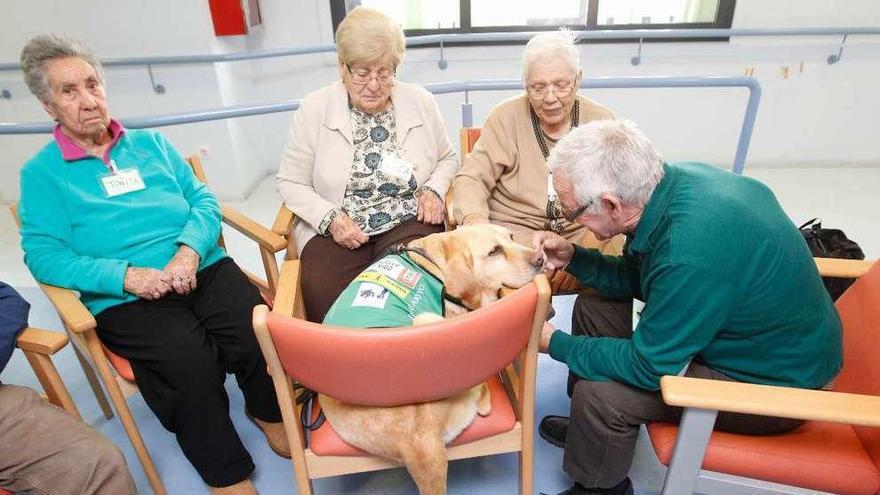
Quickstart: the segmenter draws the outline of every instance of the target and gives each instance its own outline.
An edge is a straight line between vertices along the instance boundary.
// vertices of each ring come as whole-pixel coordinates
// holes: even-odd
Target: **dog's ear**
[[[448,294],[459,299],[469,308],[478,308],[482,303],[482,295],[479,281],[474,272],[474,262],[472,254],[460,240],[451,236],[444,239],[442,246],[444,262],[443,270],[445,278],[445,287]]]

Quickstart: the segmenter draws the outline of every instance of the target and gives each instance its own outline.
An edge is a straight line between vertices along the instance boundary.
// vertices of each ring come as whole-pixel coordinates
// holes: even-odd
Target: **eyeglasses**
[[[384,86],[391,84],[396,74],[396,70],[385,68],[383,68],[373,71],[366,69],[358,69],[352,70],[350,66],[346,64],[346,67],[351,76],[351,79],[354,84],[360,86],[366,86],[375,78],[379,85]]]
[[[572,94],[576,86],[570,81],[558,81],[550,85],[541,83],[527,86],[527,92],[531,98],[540,100],[543,99],[552,91],[557,98],[564,98]]]
[[[569,222],[573,222],[579,217],[585,213],[588,208],[592,205],[593,201],[591,200],[585,204],[576,208],[566,214],[563,210],[563,215],[565,219]]]

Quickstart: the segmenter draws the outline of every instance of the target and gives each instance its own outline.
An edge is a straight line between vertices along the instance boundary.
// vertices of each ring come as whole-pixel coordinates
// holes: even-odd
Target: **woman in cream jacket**
[[[405,41],[400,27],[383,14],[373,9],[358,7],[348,14],[338,28],[336,36],[341,80],[307,95],[300,109],[295,113],[277,177],[277,188],[285,204],[296,216],[293,233],[302,263],[301,279],[308,320],[320,322],[338,295],[355,276],[397,244],[443,230],[443,198],[459,165],[434,97],[420,86],[395,81],[395,73],[405,51]]]

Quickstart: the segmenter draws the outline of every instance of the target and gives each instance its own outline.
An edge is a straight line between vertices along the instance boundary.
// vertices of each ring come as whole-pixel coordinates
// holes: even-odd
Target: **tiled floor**
[[[816,216],[822,217],[826,225],[842,228],[861,244],[868,258],[876,259],[880,254],[880,222],[876,219],[880,208],[880,167],[871,168],[751,170],[746,173],[764,181],[776,191],[780,201],[795,222],[802,222]],[[137,422],[170,494],[205,494],[207,490],[180,452],[172,435],[163,430],[138,394],[129,400]],[[262,494],[294,493],[291,463],[270,452],[262,435],[243,415],[243,400],[232,379],[226,382],[231,402],[231,414],[247,448],[253,455],[257,468],[254,481]],[[455,461],[449,465],[449,494],[511,494],[516,492],[517,459],[513,454],[474,460]],[[56,316],[22,264],[16,229],[8,214],[0,214],[0,278],[16,287],[32,304],[31,325],[57,330],[61,328]],[[118,444],[124,452],[141,493],[149,493],[149,487],[119,422],[103,418],[70,349],[66,347],[55,359],[86,421]],[[334,478],[315,482],[316,493],[323,494],[361,493],[366,494],[414,494],[416,488],[402,469]],[[568,402],[564,392],[566,369],[543,355],[539,362],[537,407],[537,419],[546,414],[567,414]],[[553,494],[567,487],[571,482],[560,469],[562,452],[537,438],[534,468],[536,491]],[[663,473],[646,441],[642,437],[631,473],[638,494],[653,494],[659,491]],[[272,180],[267,178],[249,199],[235,206],[265,223],[270,222],[277,206]],[[242,265],[257,272],[261,271],[259,257],[245,239],[227,235],[230,251]],[[1,378],[6,382],[39,387],[23,357],[18,352]],[[573,296],[555,298],[557,325],[567,330]]]

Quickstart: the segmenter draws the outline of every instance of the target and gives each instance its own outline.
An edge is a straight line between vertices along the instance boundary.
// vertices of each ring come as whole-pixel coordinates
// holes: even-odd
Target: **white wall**
[[[838,49],[838,37],[768,38],[737,38],[728,43],[651,43],[644,46],[641,65],[633,68],[629,61],[637,49],[634,44],[590,44],[581,46],[583,68],[587,76],[665,75],[742,75],[751,66],[764,89],[747,167],[880,165],[880,149],[875,144],[875,115],[880,106],[880,36],[849,37],[841,62],[830,67],[824,60]],[[87,40],[101,57],[161,55],[252,50],[328,43],[332,41],[328,0],[261,0],[264,23],[245,37],[213,37],[207,2],[160,0],[140,3],[93,0],[85,11],[79,2],[7,0],[3,6],[13,14],[0,19],[0,61],[15,61],[24,42],[35,33],[64,30]],[[162,96],[152,94],[145,68],[108,68],[107,75],[113,114],[122,117],[201,109],[226,104],[297,98],[338,78],[333,54],[326,54],[209,65],[155,67],[157,78],[169,90]],[[729,166],[732,161],[747,97],[746,89],[628,89],[590,91],[588,95],[642,125],[668,159],[698,159]],[[197,145],[208,144],[212,153],[207,165],[212,188],[223,198],[235,198],[247,193],[258,178],[274,170],[287,132],[288,113],[162,128],[185,154],[193,152]],[[830,2],[823,0],[738,0],[733,27],[880,26],[880,2],[865,0]],[[437,68],[438,48],[411,49],[400,71],[400,79],[420,83],[440,81],[518,77],[521,45],[447,48],[448,69]],[[46,136],[0,136],[4,159],[0,164],[0,202],[14,200],[18,194],[18,167],[46,140]],[[18,73],[0,73],[0,89],[9,88],[14,94],[12,101],[0,100],[0,121],[32,121],[45,119],[34,99],[28,95]],[[438,95],[452,141],[457,142],[462,95]],[[492,105],[515,92],[472,93],[476,124],[481,124]],[[783,67],[789,66],[789,77],[783,78]]]

